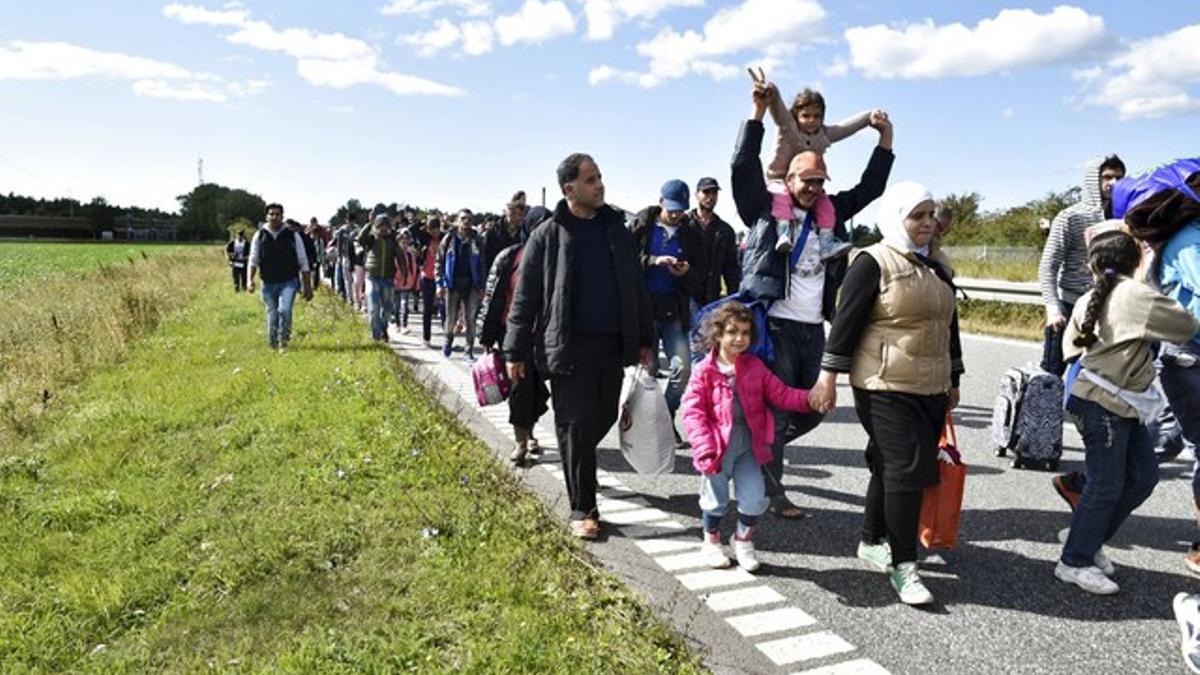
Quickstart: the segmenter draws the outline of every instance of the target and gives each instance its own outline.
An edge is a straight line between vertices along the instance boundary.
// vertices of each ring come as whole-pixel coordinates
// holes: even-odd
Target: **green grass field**
[[[96,365],[0,449],[0,659],[4,672],[195,672],[218,668],[252,672],[698,672],[699,659],[633,595],[598,566],[536,498],[528,494],[483,444],[453,419],[387,349],[371,345],[360,318],[325,292],[309,305],[298,303],[295,340],[286,354],[266,349],[263,311],[257,297],[230,293],[221,267],[188,269],[179,285],[200,287],[182,308],[150,314],[156,327],[129,342],[108,365]],[[157,275],[152,260],[129,267]],[[168,297],[145,295],[143,303],[179,302]]]
[[[83,243],[48,243],[0,241],[0,289],[10,288],[26,282],[38,281],[56,275],[88,273],[104,265],[126,264],[143,256],[154,256],[190,248],[196,248],[196,245],[171,244]]]

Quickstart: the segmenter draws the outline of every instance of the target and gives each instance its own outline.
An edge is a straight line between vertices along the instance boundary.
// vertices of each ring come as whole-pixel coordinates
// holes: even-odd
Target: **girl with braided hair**
[[[1141,248],[1125,231],[1110,231],[1097,235],[1088,246],[1088,263],[1096,284],[1076,304],[1063,336],[1064,361],[1074,362],[1068,379],[1069,397],[1066,409],[1080,420],[1085,453],[1086,485],[1072,517],[1070,532],[1055,570],[1056,578],[1097,594],[1113,594],[1120,589],[1111,578],[1116,570],[1102,548],[1131,513],[1150,496],[1159,480],[1154,443],[1144,424],[1158,415],[1166,401],[1156,384],[1152,342],[1184,343],[1200,330],[1200,323],[1175,300],[1132,278],[1141,260]]]

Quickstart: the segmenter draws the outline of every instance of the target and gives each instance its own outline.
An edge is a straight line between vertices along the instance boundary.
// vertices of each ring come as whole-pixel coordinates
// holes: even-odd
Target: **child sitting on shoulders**
[[[737,530],[732,542],[737,563],[748,572],[759,568],[753,542],[756,521],[769,507],[761,467],[771,459],[771,444],[774,439],[774,417],[769,407],[804,413],[809,411],[807,390],[789,387],[776,377],[758,357],[746,351],[757,337],[752,310],[737,301],[729,301],[711,312],[703,328],[708,354],[694,368],[681,404],[681,417],[686,436],[692,445],[693,465],[702,475],[699,499],[703,524],[702,554],[712,568],[726,568],[731,564],[722,547],[718,525],[728,506],[730,480],[734,484],[738,506]]]
[[[776,89],[770,101],[769,111],[778,128],[774,157],[767,168],[768,188],[773,193],[772,214],[776,219],[779,230],[777,249],[784,253],[790,252],[800,227],[792,214],[791,197],[784,183],[792,158],[801,152],[810,151],[821,155],[833,144],[856,133],[869,125],[872,112],[864,111],[831,126],[824,123],[826,109],[825,100],[819,92],[805,87],[795,98],[790,109],[786,108]],[[835,224],[834,208],[827,195],[822,194],[815,206],[814,220],[820,239],[822,260],[834,258],[848,252],[851,244],[837,240],[832,231]]]

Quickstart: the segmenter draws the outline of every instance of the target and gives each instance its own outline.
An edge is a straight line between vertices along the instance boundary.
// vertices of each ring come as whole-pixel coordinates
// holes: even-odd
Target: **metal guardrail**
[[[1026,304],[1042,304],[1039,284],[1035,282],[1018,282],[990,279],[979,279],[956,277],[954,281],[959,288],[966,292],[967,296],[971,299]]]

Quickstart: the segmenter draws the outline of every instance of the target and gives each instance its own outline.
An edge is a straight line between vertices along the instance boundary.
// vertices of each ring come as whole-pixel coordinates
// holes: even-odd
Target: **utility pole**
[[[198,185],[204,185],[203,170],[203,163],[204,161],[202,157],[199,157],[197,162],[198,180]]]

